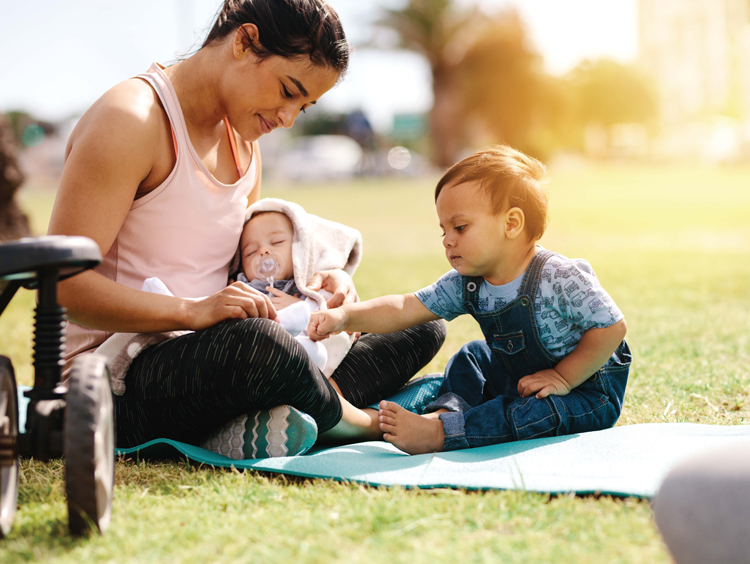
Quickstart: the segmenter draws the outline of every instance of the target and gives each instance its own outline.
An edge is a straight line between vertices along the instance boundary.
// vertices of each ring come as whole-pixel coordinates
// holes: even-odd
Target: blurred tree
[[[341,135],[346,133],[346,127],[347,113],[331,113],[322,111],[318,111],[311,114],[299,117],[296,122],[297,127],[291,130],[294,136],[336,135]]]
[[[574,93],[577,117],[585,125],[594,124],[606,127],[623,123],[637,123],[649,125],[656,119],[658,107],[656,95],[649,81],[634,68],[608,59],[593,61],[586,60],[570,73],[569,80]]]
[[[6,113],[4,117],[7,121],[6,125],[9,125],[14,136],[17,144],[21,145],[24,129],[33,122],[33,118],[26,112],[17,110],[13,110]]]
[[[18,160],[18,151],[13,129],[8,119],[0,113],[0,241],[7,241],[30,235],[29,223],[26,216],[22,213],[15,200],[16,191],[24,181],[24,176]]]
[[[52,123],[36,119],[31,115],[24,111],[9,111],[5,115],[10,124],[17,143],[21,146],[28,146],[33,143],[36,138],[44,139],[44,136],[53,134],[57,132],[57,126]]]
[[[573,126],[569,131],[569,138],[574,137],[572,145],[593,157],[604,157],[631,152],[645,153],[649,128],[655,124],[658,116],[658,100],[652,84],[634,67],[606,59],[584,61],[566,76],[565,83],[568,92],[570,121]]]
[[[531,45],[522,21],[515,9],[499,12],[479,32],[468,49],[461,64],[461,76],[465,113],[489,141],[506,143],[542,159],[549,149],[543,138],[563,110],[554,81],[545,75],[541,57]]]
[[[478,9],[459,10],[452,0],[409,0],[402,9],[388,9],[378,25],[396,31],[400,47],[418,52],[425,56],[431,66],[434,102],[430,115],[430,134],[433,147],[433,162],[442,169],[455,163],[463,146],[464,134],[463,104],[460,74],[460,63],[473,35],[484,19]]]
[[[585,62],[563,79],[550,77],[544,71],[542,58],[532,45],[518,12],[512,8],[491,16],[485,15],[478,8],[460,9],[456,0],[407,0],[403,8],[387,10],[378,24],[395,32],[402,47],[426,56],[432,71],[434,103],[430,115],[430,132],[434,163],[441,168],[451,166],[467,145],[504,142],[543,160],[560,147],[583,149],[586,128],[611,129],[613,125],[627,123],[651,124],[657,114],[656,98],[648,82],[633,68],[608,60]]]

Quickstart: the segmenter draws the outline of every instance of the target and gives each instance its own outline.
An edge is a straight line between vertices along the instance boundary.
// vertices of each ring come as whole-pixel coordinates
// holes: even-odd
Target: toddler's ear
[[[508,239],[513,239],[520,235],[523,231],[525,226],[525,215],[522,209],[514,206],[505,212],[502,217],[504,224],[504,231]]]

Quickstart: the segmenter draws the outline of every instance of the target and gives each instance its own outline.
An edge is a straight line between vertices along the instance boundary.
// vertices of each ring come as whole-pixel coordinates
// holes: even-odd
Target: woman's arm
[[[49,227],[49,234],[80,235],[92,238],[99,246],[103,255],[109,251],[139,190],[157,187],[174,166],[173,145],[169,123],[152,89],[142,81],[132,80],[120,84],[108,92],[84,115],[71,136],[66,152],[66,160]],[[275,318],[275,311],[266,296],[242,287],[232,286],[204,300],[188,300],[142,292],[123,286],[91,270],[60,283],[58,287],[59,300],[68,310],[71,319],[86,326],[107,331],[143,332],[207,327],[227,318],[241,318],[258,316]]]

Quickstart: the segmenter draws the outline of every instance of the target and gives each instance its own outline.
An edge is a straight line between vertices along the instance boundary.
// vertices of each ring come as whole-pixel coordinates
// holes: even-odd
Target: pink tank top
[[[199,158],[189,138],[183,114],[173,86],[160,66],[155,62],[147,72],[136,77],[148,82],[158,95],[170,120],[177,154],[174,168],[162,184],[146,195],[134,201],[111,248],[95,271],[108,278],[129,287],[140,290],[146,277],[159,277],[176,297],[199,297],[213,294],[227,285],[229,265],[239,245],[249,194],[257,182],[259,172],[254,152],[248,170],[232,185],[223,184],[214,178]],[[99,346],[111,333],[89,329],[69,321],[66,332],[65,374],[69,370],[73,357]],[[230,139],[238,170],[241,174],[233,133]]]

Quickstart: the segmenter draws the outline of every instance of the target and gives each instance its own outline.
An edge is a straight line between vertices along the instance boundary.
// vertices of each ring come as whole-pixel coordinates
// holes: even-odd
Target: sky
[[[110,87],[147,69],[152,61],[168,64],[199,46],[213,20],[220,0],[130,0],[118,2],[99,0],[0,0],[0,112],[23,109],[43,119],[56,120],[80,114]],[[637,55],[637,0],[457,0],[461,4],[478,3],[487,12],[512,6],[519,10],[535,46],[543,56],[547,70],[554,74],[563,74],[585,58],[610,57],[625,62],[634,60]],[[321,107],[338,110],[364,109],[378,130],[388,131],[394,113],[427,111],[432,103],[429,67],[419,55],[410,52],[375,50],[360,47],[353,53],[347,78],[321,100]],[[373,22],[383,7],[399,7],[405,0],[328,0],[341,16],[347,36],[354,45],[363,45],[371,38]]]

